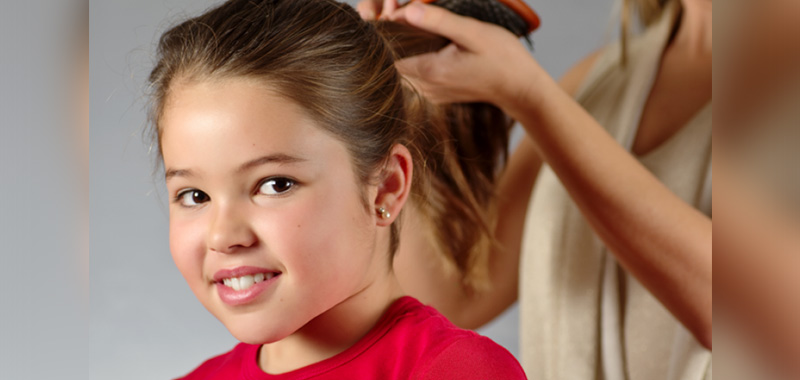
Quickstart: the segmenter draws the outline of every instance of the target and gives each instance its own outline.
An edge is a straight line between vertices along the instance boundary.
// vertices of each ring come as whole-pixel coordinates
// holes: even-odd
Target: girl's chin
[[[292,334],[294,330],[282,332],[275,328],[270,328],[265,326],[261,329],[253,329],[253,324],[242,324],[237,326],[226,326],[231,334],[238,340],[244,343],[251,344],[270,344],[281,340]]]

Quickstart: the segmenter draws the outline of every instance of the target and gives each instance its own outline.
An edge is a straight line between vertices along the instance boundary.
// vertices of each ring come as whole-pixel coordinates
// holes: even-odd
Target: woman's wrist
[[[521,122],[537,117],[542,110],[549,94],[560,90],[557,84],[538,64],[535,60],[529,58],[521,61],[514,69],[509,71],[505,80],[505,87],[498,92],[497,105],[501,108],[511,117]]]

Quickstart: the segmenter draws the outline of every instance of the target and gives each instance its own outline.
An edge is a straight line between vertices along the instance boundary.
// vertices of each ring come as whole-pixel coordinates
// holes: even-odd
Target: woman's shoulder
[[[605,49],[599,49],[590,54],[582,59],[568,70],[561,78],[559,82],[560,85],[565,92],[574,97],[577,93],[581,85],[585,80],[591,70],[605,51]]]
[[[671,11],[665,11],[663,19],[637,34],[631,36],[623,54],[623,44],[619,41],[610,43],[591,53],[579,61],[562,76],[560,83],[563,89],[572,96],[576,98],[591,91],[594,86],[600,86],[608,82],[616,83],[623,85],[628,77],[632,72],[632,68],[637,67],[643,64],[649,65],[651,58],[660,56],[663,49],[668,40],[670,31],[674,23]]]
[[[576,99],[580,99],[596,91],[599,86],[601,92],[605,92],[605,87],[610,83],[615,83],[623,86],[630,72],[630,68],[637,64],[638,48],[634,43],[628,46],[627,63],[623,65],[621,42],[616,42],[602,47],[589,54],[572,66],[561,78],[559,82],[563,90]]]

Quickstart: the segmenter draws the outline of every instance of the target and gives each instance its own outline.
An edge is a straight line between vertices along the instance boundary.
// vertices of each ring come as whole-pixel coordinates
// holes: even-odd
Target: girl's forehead
[[[299,159],[294,161],[317,162],[321,165],[331,165],[336,157],[343,156],[349,163],[349,153],[342,142],[325,131],[298,105],[262,84],[249,80],[230,79],[222,81],[200,81],[182,84],[175,87],[171,94],[172,99],[165,106],[161,122],[162,133],[160,141],[165,167],[172,168],[197,166],[212,167],[237,167],[262,157],[291,157]]]
[[[240,137],[254,144],[270,142],[287,142],[287,139],[295,142],[314,141],[302,138],[301,134],[311,134],[320,128],[298,105],[261,84],[249,80],[229,79],[228,80],[204,81],[185,83],[175,87],[171,92],[169,101],[165,105],[161,121],[162,139],[169,140],[170,136],[179,135],[186,137],[216,131],[222,134],[231,134],[230,138]]]

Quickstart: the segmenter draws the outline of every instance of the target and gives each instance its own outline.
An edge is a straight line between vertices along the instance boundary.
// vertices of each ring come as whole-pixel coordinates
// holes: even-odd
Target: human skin
[[[493,252],[490,267],[493,290],[476,296],[456,292],[439,298],[442,312],[473,327],[486,323],[516,299],[521,228],[524,222],[518,210],[527,206],[527,195],[515,189],[532,189],[535,180],[517,168],[537,169],[543,160],[553,169],[586,218],[626,271],[634,276],[707,348],[711,348],[712,312],[711,220],[676,196],[612,138],[568,93],[580,83],[597,56],[592,56],[580,63],[564,77],[560,86],[544,71],[511,34],[499,27],[454,15],[439,8],[412,3],[394,12],[388,19],[409,24],[446,37],[455,42],[438,52],[398,61],[397,67],[413,85],[435,103],[485,101],[496,104],[525,127],[527,136],[509,163],[518,165],[501,179],[497,194],[513,194],[524,198],[506,200],[506,209],[501,202],[500,216],[510,209],[516,220],[500,239],[505,251]],[[711,96],[711,2],[686,0],[679,29],[663,54],[658,76],[647,101],[633,150],[640,155],[652,150],[676,132]],[[447,287],[432,286],[433,292]],[[417,278],[425,274],[411,273]]]
[[[785,206],[776,201],[767,190],[742,173],[735,165],[738,161],[731,157],[730,147],[722,147],[715,153],[714,180],[717,187],[714,203],[717,210],[714,240],[717,275],[715,281],[717,310],[737,328],[735,338],[743,339],[749,349],[748,354],[764,362],[772,369],[790,378],[798,378],[800,374],[800,363],[796,360],[800,354],[800,326],[797,322],[800,317],[800,237],[797,232],[800,226],[797,219],[785,214]]]
[[[397,0],[363,0],[357,4],[356,9],[364,20],[372,20],[381,17],[385,17],[392,14],[399,6]]]
[[[785,166],[754,165],[751,144],[783,127],[782,137],[788,145],[774,147],[776,152],[791,146],[798,148],[800,116],[796,109],[800,71],[800,27],[796,16],[800,11],[800,3],[789,0],[767,0],[758,2],[727,2],[721,26],[724,64],[717,67],[716,85],[719,96],[714,116],[714,188],[715,228],[714,241],[716,309],[731,322],[750,350],[746,353],[762,360],[785,374],[787,378],[800,378],[800,310],[800,240],[798,216],[779,194],[785,194],[777,183],[771,183],[769,173],[779,170],[784,180],[800,176],[796,164],[784,161]],[[773,154],[768,147],[758,153],[761,157]],[[789,113],[780,106],[792,106],[795,112]],[[780,115],[786,120],[773,118]]]
[[[368,185],[358,183],[346,145],[316,125],[299,106],[276,94],[264,81],[242,78],[219,78],[190,81],[178,80],[173,84],[161,120],[161,142],[170,202],[170,247],[174,261],[197,298],[239,341],[263,345],[258,362],[266,373],[282,373],[306,366],[337,354],[356,342],[373,326],[391,303],[403,295],[390,267],[389,250],[389,227],[407,199],[412,174],[410,153],[401,145],[395,145],[380,180]],[[223,285],[212,279],[218,271],[243,266],[258,267],[280,274],[251,301],[233,306],[223,301],[218,292]],[[392,217],[382,218],[375,209],[385,207]],[[360,194],[367,194],[368,210]]]

